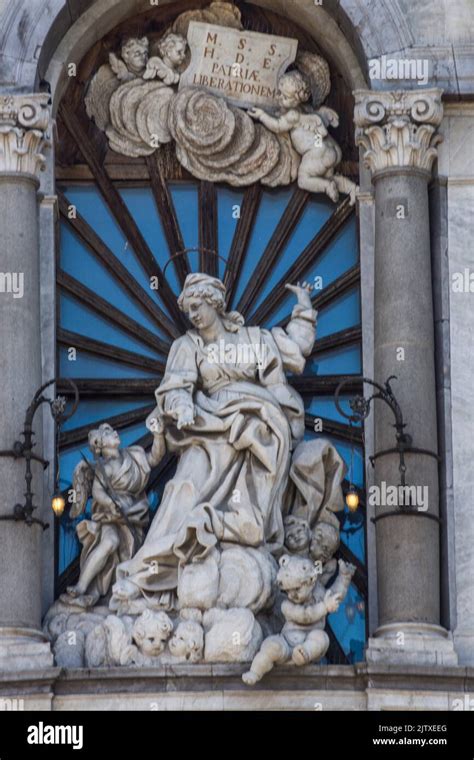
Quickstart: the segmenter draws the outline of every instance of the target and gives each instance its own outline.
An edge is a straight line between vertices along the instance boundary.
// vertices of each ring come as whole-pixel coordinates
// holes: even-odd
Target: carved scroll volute
[[[49,102],[49,94],[32,94],[30,95],[4,95],[0,97],[0,172],[11,173],[28,173],[36,176],[45,166],[45,157],[42,152],[51,144],[49,131],[51,122]]]
[[[441,100],[442,89],[429,89],[421,91],[402,91],[378,92],[359,90],[354,91],[355,103],[354,117],[356,128],[356,143],[364,148],[364,165],[374,173],[392,168],[412,167],[430,172],[437,153],[436,145],[443,139],[436,131],[443,117],[443,108]]]

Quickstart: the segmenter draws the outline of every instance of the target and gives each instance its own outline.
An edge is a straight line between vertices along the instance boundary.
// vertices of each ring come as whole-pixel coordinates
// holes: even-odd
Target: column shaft
[[[49,145],[47,133],[50,123],[49,96],[42,94],[27,95],[5,95],[0,100],[0,219],[2,243],[0,305],[1,388],[0,401],[0,450],[11,450],[16,441],[23,442],[22,435],[26,411],[42,382],[41,359],[40,284],[37,176],[45,161],[41,151]],[[49,645],[41,631],[41,579],[43,532],[42,526],[36,523],[29,525],[23,520],[0,520],[0,670],[17,670],[48,667],[54,663]],[[25,458],[0,457],[0,517],[13,516],[15,504],[25,504]],[[42,507],[42,464],[31,461],[33,502],[36,507]],[[33,419],[35,454],[41,456],[42,450],[41,413]]]
[[[37,180],[33,175],[20,174],[12,175],[0,174],[0,218],[2,222],[2,273],[12,277],[12,282],[23,282],[22,293],[4,292],[0,294],[0,344],[2,348],[2,393],[0,397],[0,450],[11,449],[14,442],[20,438],[25,412],[41,382],[41,337],[40,333]],[[0,526],[0,626],[21,626],[39,628],[41,612],[41,577],[38,569],[41,564],[42,527],[36,524],[29,527],[23,522],[1,521]],[[0,515],[12,514],[15,503],[23,503],[25,488],[25,460],[0,457],[0,479],[3,485],[0,500]],[[33,462],[35,502],[39,506],[42,502],[41,464]],[[35,418],[36,446],[35,453],[41,455],[41,417]]]
[[[364,164],[371,170],[375,191],[375,228],[374,379],[382,385],[393,375],[392,387],[414,448],[437,452],[437,424],[429,212],[427,186],[440,137],[435,132],[442,118],[441,90],[378,92],[355,91],[356,140],[364,150]],[[409,514],[399,489],[403,483],[399,451],[376,458],[375,480],[380,498],[375,508],[379,626],[369,643],[367,658],[369,662],[424,664],[457,664],[451,636],[440,625],[439,485],[437,459],[422,452],[405,453],[405,486],[412,486]],[[375,453],[397,447],[394,417],[389,407],[380,401],[375,401]]]
[[[436,398],[434,364],[434,340],[427,182],[428,173],[407,170],[387,171],[375,176],[376,223],[375,234],[375,330],[374,363],[376,380],[381,383],[391,375],[397,375],[393,388],[416,447],[437,451]],[[419,494],[427,497],[427,504],[417,504],[411,516],[403,516],[403,510],[381,504],[378,515],[393,511],[397,514],[378,519],[376,525],[379,604],[379,625],[403,621],[439,624],[439,524],[426,516],[438,516],[438,468],[436,460],[426,455],[407,454],[406,484],[419,487]],[[390,409],[379,403],[375,419],[375,451],[392,448],[396,441]],[[400,484],[399,456],[395,454],[376,460],[376,483]]]

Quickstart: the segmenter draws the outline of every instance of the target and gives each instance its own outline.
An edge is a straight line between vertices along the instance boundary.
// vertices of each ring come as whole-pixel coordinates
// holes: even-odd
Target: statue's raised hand
[[[313,285],[304,281],[301,285],[299,281],[296,286],[288,283],[284,286],[296,295],[299,304],[307,308],[312,308],[311,299],[311,295],[310,295],[313,290]]]
[[[147,429],[155,435],[161,435],[164,431],[164,426],[162,417],[159,413],[156,407],[149,415],[146,420],[146,425]]]

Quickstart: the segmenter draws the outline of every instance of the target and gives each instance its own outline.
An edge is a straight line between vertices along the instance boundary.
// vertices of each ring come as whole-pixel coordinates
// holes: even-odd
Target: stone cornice
[[[374,173],[390,169],[414,168],[430,172],[437,153],[436,146],[443,138],[435,132],[443,117],[443,106],[441,100],[442,90],[438,89],[378,92],[366,90],[358,90],[354,91],[355,103],[354,117],[356,128],[356,143],[364,149],[364,165]]]
[[[0,96],[0,173],[25,173],[37,176],[40,170],[44,169],[45,159],[43,152],[50,144],[49,128],[51,122],[50,118],[49,95],[45,94],[15,95],[5,94]]]

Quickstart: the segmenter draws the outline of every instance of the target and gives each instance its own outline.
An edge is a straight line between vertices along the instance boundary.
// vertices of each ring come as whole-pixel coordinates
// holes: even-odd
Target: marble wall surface
[[[454,600],[454,618],[451,622],[456,647],[462,664],[474,664],[474,524],[472,514],[472,495],[474,487],[474,289],[474,256],[472,242],[474,235],[474,108],[472,104],[454,104],[446,108],[445,117],[440,131],[444,134],[444,141],[439,152],[439,174],[447,177],[447,235],[449,314],[452,453],[452,482],[454,558],[454,583],[452,594]]]

